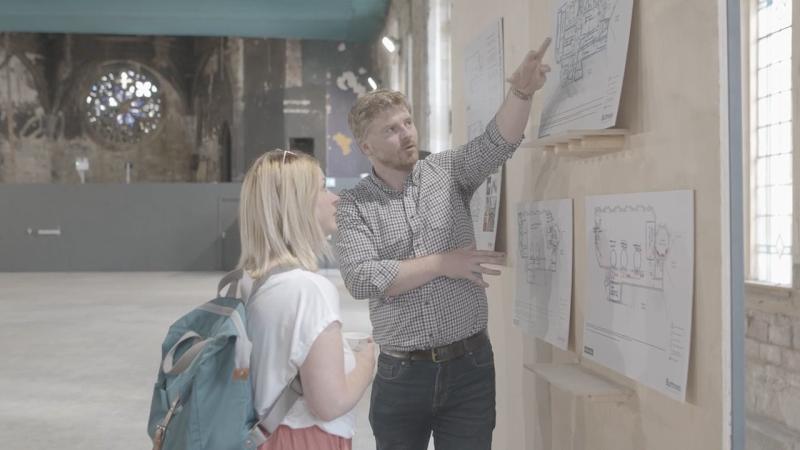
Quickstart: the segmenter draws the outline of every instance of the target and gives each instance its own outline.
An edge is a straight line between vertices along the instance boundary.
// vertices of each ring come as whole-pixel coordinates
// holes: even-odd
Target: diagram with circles
[[[587,197],[585,206],[586,268],[586,295],[583,355],[674,398],[684,401],[690,347],[693,294],[694,233],[693,224],[693,191],[672,191]]]
[[[514,323],[527,333],[563,349],[567,349],[570,317],[572,274],[573,270],[572,261],[572,200],[553,200],[545,201],[520,203],[517,208],[518,243],[514,319]]]
[[[599,209],[594,212],[594,256],[598,264],[606,273],[605,287],[609,301],[624,304],[627,298],[627,305],[632,307],[630,295],[626,298],[622,293],[626,286],[637,287],[661,292],[664,288],[664,265],[669,252],[669,230],[665,224],[658,224],[655,212],[651,206],[637,206],[611,207]],[[618,235],[617,231],[629,229],[635,233],[628,235]],[[637,230],[622,225],[635,224],[640,225]]]

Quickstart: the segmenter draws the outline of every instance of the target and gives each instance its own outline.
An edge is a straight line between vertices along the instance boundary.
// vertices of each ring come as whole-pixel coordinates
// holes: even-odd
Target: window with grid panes
[[[754,97],[751,129],[755,134],[752,145],[750,166],[752,193],[751,216],[750,277],[757,281],[773,284],[790,286],[792,282],[792,178],[793,172],[792,149],[793,144],[792,121],[792,0],[758,0],[755,13],[754,30],[755,46],[752,56],[754,60],[755,92],[751,93]]]

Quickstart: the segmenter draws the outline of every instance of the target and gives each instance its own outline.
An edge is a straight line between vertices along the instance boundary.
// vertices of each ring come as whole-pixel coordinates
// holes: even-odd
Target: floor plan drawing
[[[551,79],[559,81],[545,84],[545,100],[540,120],[539,133],[540,138],[577,130],[597,130],[615,126],[626,61],[632,14],[633,0],[556,0],[552,16],[554,34],[553,73]]]
[[[535,285],[537,281],[537,273],[546,272],[554,272],[558,269],[559,247],[561,236],[561,232],[551,210],[546,209],[538,210],[518,211],[520,257],[526,262],[527,282]]]
[[[585,206],[586,266],[586,294],[583,352],[585,356],[678,400],[685,400],[692,318],[694,258],[693,191],[672,191],[663,192],[594,196],[587,197]]]
[[[582,79],[584,75],[584,60],[607,49],[609,26],[617,2],[611,0],[574,0],[564,4],[558,9],[557,18],[555,54],[556,62],[561,66],[560,79],[562,85]]]
[[[518,243],[514,319],[514,323],[527,333],[563,349],[567,349],[570,317],[572,276],[572,200],[550,200],[546,201],[520,203],[517,208],[517,223]]]

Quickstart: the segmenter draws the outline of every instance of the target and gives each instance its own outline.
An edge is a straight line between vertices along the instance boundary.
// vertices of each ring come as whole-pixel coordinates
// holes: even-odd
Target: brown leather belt
[[[488,336],[485,330],[472,336],[456,342],[446,345],[429,349],[409,351],[398,351],[381,349],[381,352],[395,358],[408,360],[423,361],[442,362],[457,358],[469,352],[477,350],[490,342]]]

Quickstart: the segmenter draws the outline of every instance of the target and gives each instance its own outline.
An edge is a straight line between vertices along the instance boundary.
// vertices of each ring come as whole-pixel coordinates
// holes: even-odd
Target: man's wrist
[[[529,101],[533,98],[533,93],[526,93],[512,85],[510,88],[510,91],[513,95],[521,100],[525,101]]]
[[[429,266],[430,270],[438,276],[445,276],[444,269],[444,261],[443,254],[433,254],[429,256]]]

